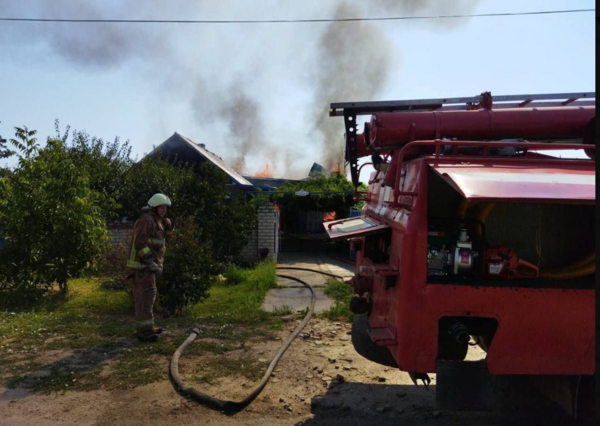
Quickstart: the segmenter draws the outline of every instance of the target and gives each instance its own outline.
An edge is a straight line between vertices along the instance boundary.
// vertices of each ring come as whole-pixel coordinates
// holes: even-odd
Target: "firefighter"
[[[166,230],[172,228],[171,221],[165,218],[167,207],[171,206],[171,201],[166,195],[159,193],[152,196],[142,211],[142,216],[135,222],[132,238],[130,256],[126,266],[126,277],[132,283],[135,306],[136,328],[136,336],[143,342],[156,342],[162,329],[155,327],[153,315],[153,308],[157,294],[156,279],[162,274],[165,251],[165,242]]]

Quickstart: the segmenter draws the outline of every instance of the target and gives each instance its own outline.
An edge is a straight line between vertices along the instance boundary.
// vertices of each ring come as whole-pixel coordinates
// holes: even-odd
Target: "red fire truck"
[[[351,282],[356,294],[350,307],[357,316],[353,325],[353,341],[357,351],[368,359],[409,372],[414,382],[430,383],[429,373],[436,373],[436,397],[441,408],[464,410],[491,410],[505,391],[530,384],[575,416],[593,418],[595,355],[595,93],[535,95],[493,97],[486,93],[476,97],[408,101],[341,103],[331,105],[330,115],[343,117],[346,130],[346,154],[355,187],[359,187],[360,158],[371,157],[376,170],[370,175],[367,192],[354,192],[357,200],[366,201],[360,217],[324,223],[331,239],[346,239],[357,253],[355,275]],[[485,351],[485,359],[469,361],[469,348],[477,345]],[[360,115],[372,115],[360,134],[357,121]]]

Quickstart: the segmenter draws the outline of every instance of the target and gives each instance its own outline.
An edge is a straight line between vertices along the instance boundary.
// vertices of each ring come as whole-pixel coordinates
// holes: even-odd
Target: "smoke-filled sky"
[[[130,140],[135,154],[141,157],[176,131],[211,149],[231,165],[251,175],[270,163],[277,177],[305,177],[314,161],[333,169],[343,160],[343,120],[326,116],[330,102],[406,99],[476,95],[486,90],[501,94],[595,91],[595,16],[584,14],[499,18],[343,23],[221,25],[133,24],[83,24],[0,22],[0,135],[10,139],[14,125],[38,129],[41,138],[54,134],[54,120],[111,141],[115,136]],[[151,1],[129,0],[0,0],[0,17],[132,19],[306,19],[509,12],[596,7],[591,0],[452,0],[291,0]]]

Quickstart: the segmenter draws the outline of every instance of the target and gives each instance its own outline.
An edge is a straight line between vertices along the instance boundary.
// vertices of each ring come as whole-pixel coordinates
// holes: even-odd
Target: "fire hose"
[[[187,386],[180,377],[179,372],[179,359],[189,344],[193,342],[200,333],[199,325],[195,324],[190,331],[190,335],[179,347],[175,352],[171,360],[170,367],[170,374],[174,387],[181,393],[210,408],[229,414],[234,414],[240,412],[256,399],[265,387],[271,376],[275,367],[283,355],[309,321],[313,314],[316,297],[313,288],[307,283],[298,278],[286,275],[278,275],[278,277],[292,280],[300,283],[307,287],[311,293],[311,300],[308,312],[306,316],[290,336],[283,344],[271,362],[266,372],[261,381],[258,385],[247,397],[240,401],[233,401],[221,400],[203,393],[192,387]],[[306,271],[341,279],[343,277],[317,270],[305,268],[289,267],[277,267],[278,270],[287,270]]]

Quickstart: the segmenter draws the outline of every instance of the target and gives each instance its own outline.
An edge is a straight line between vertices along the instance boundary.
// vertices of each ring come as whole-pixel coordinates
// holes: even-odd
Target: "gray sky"
[[[142,156],[176,131],[201,144],[251,175],[270,162],[278,176],[304,177],[314,161],[326,163],[342,156],[343,127],[341,119],[325,117],[329,102],[404,99],[476,95],[484,91],[501,94],[595,91],[595,15],[585,14],[420,21],[395,21],[371,23],[338,23],[233,25],[0,23],[0,134],[5,138],[13,137],[13,127],[24,125],[39,131],[40,140],[54,134],[54,119],[111,141],[115,136],[131,140],[134,155]],[[154,19],[275,19],[425,15],[456,12],[477,13],[510,12],[596,7],[592,0],[461,0],[379,0],[367,2],[330,0],[262,0],[180,1],[0,0],[0,15],[18,17]]]

